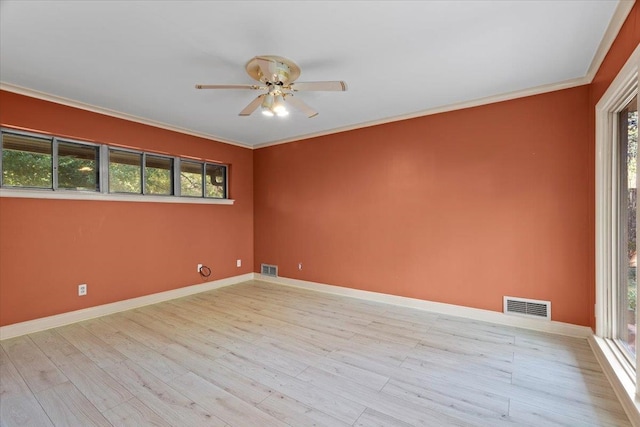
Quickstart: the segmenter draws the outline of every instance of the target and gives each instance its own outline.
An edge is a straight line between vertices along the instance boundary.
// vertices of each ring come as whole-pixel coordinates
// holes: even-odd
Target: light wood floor
[[[468,425],[473,426],[525,425],[538,426],[626,426],[630,424],[585,340],[556,336],[258,282],[250,282],[4,341],[0,353],[0,405],[2,426],[147,426],[424,426]]]

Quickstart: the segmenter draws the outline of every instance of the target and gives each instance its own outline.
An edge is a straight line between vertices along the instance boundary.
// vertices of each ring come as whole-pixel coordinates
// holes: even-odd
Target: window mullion
[[[54,137],[52,143],[52,188],[54,191],[58,190],[58,144],[59,146],[58,138]]]
[[[144,195],[146,194],[146,159],[147,155],[144,151],[142,154],[141,167],[141,194]]]
[[[176,157],[174,159],[173,181],[174,189],[174,195],[180,197],[181,195],[181,183],[180,179],[181,171],[181,162],[180,158]]]
[[[100,192],[104,194],[109,194],[109,160],[108,145],[100,145],[99,170]]]
[[[4,185],[3,178],[4,175],[3,170],[3,157],[4,157],[3,153],[4,153],[3,149],[3,145],[4,133],[0,133],[0,188]]]
[[[206,197],[207,192],[206,171],[206,162],[202,162],[201,166],[202,170],[202,175],[201,182],[202,182],[201,187],[202,192],[201,197]]]

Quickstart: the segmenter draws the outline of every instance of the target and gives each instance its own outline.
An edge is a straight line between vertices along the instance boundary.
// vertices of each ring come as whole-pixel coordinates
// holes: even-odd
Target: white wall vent
[[[504,311],[505,314],[512,314],[521,316],[551,320],[551,301],[545,301],[521,298],[506,296],[503,297]]]
[[[261,264],[261,274],[267,276],[278,277],[278,267],[275,265]]]

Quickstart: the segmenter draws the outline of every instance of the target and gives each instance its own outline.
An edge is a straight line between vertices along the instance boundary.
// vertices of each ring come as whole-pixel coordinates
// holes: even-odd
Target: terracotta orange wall
[[[281,276],[502,312],[502,295],[552,300],[553,320],[589,325],[589,294],[592,226],[589,216],[592,187],[587,125],[589,87],[582,87],[414,119],[256,150],[254,159],[255,249],[256,272],[261,262],[277,264]],[[299,262],[303,262],[303,271],[296,269]]]
[[[251,273],[253,265],[253,154],[250,150],[39,100],[0,90],[0,123],[4,126],[14,126],[52,134],[103,143],[126,145],[146,150],[218,161],[230,164],[230,197],[236,200],[234,206],[120,202],[49,200],[0,198],[0,326],[196,284],[203,282],[196,270],[196,264],[202,263],[212,268],[211,280]],[[77,285],[81,283],[88,283],[88,296],[77,297]],[[243,259],[243,267],[236,268],[236,259]]]
[[[590,154],[589,161],[591,165],[591,171],[590,182],[595,182],[595,109],[596,105],[640,42],[640,7],[637,2],[630,12],[595,76],[590,86],[589,111],[589,134]],[[590,212],[590,219],[593,223],[590,242],[591,246],[591,252],[595,254],[595,187],[592,189],[590,203],[594,207]],[[589,268],[592,272],[592,279],[589,286],[590,306],[595,305],[595,256],[593,256]],[[595,317],[591,314],[591,325],[595,330]]]
[[[254,161],[255,227],[255,272],[261,262],[278,264],[282,276],[460,305],[500,311],[504,294],[552,301],[553,320],[594,327],[595,279],[595,133],[594,106],[640,41],[640,7],[635,4],[592,83],[582,87],[313,139],[256,150]],[[303,262],[303,271],[296,270],[298,262]]]

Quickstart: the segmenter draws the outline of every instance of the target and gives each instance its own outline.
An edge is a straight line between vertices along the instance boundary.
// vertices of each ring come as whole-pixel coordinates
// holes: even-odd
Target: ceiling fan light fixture
[[[279,95],[275,95],[271,109],[276,115],[280,116],[284,116],[288,115],[288,114],[282,94],[277,94]]]
[[[263,115],[270,117],[274,116],[273,106],[274,104],[274,99],[273,95],[269,93],[269,94],[264,95],[264,97],[263,101],[261,105],[261,110]]]

